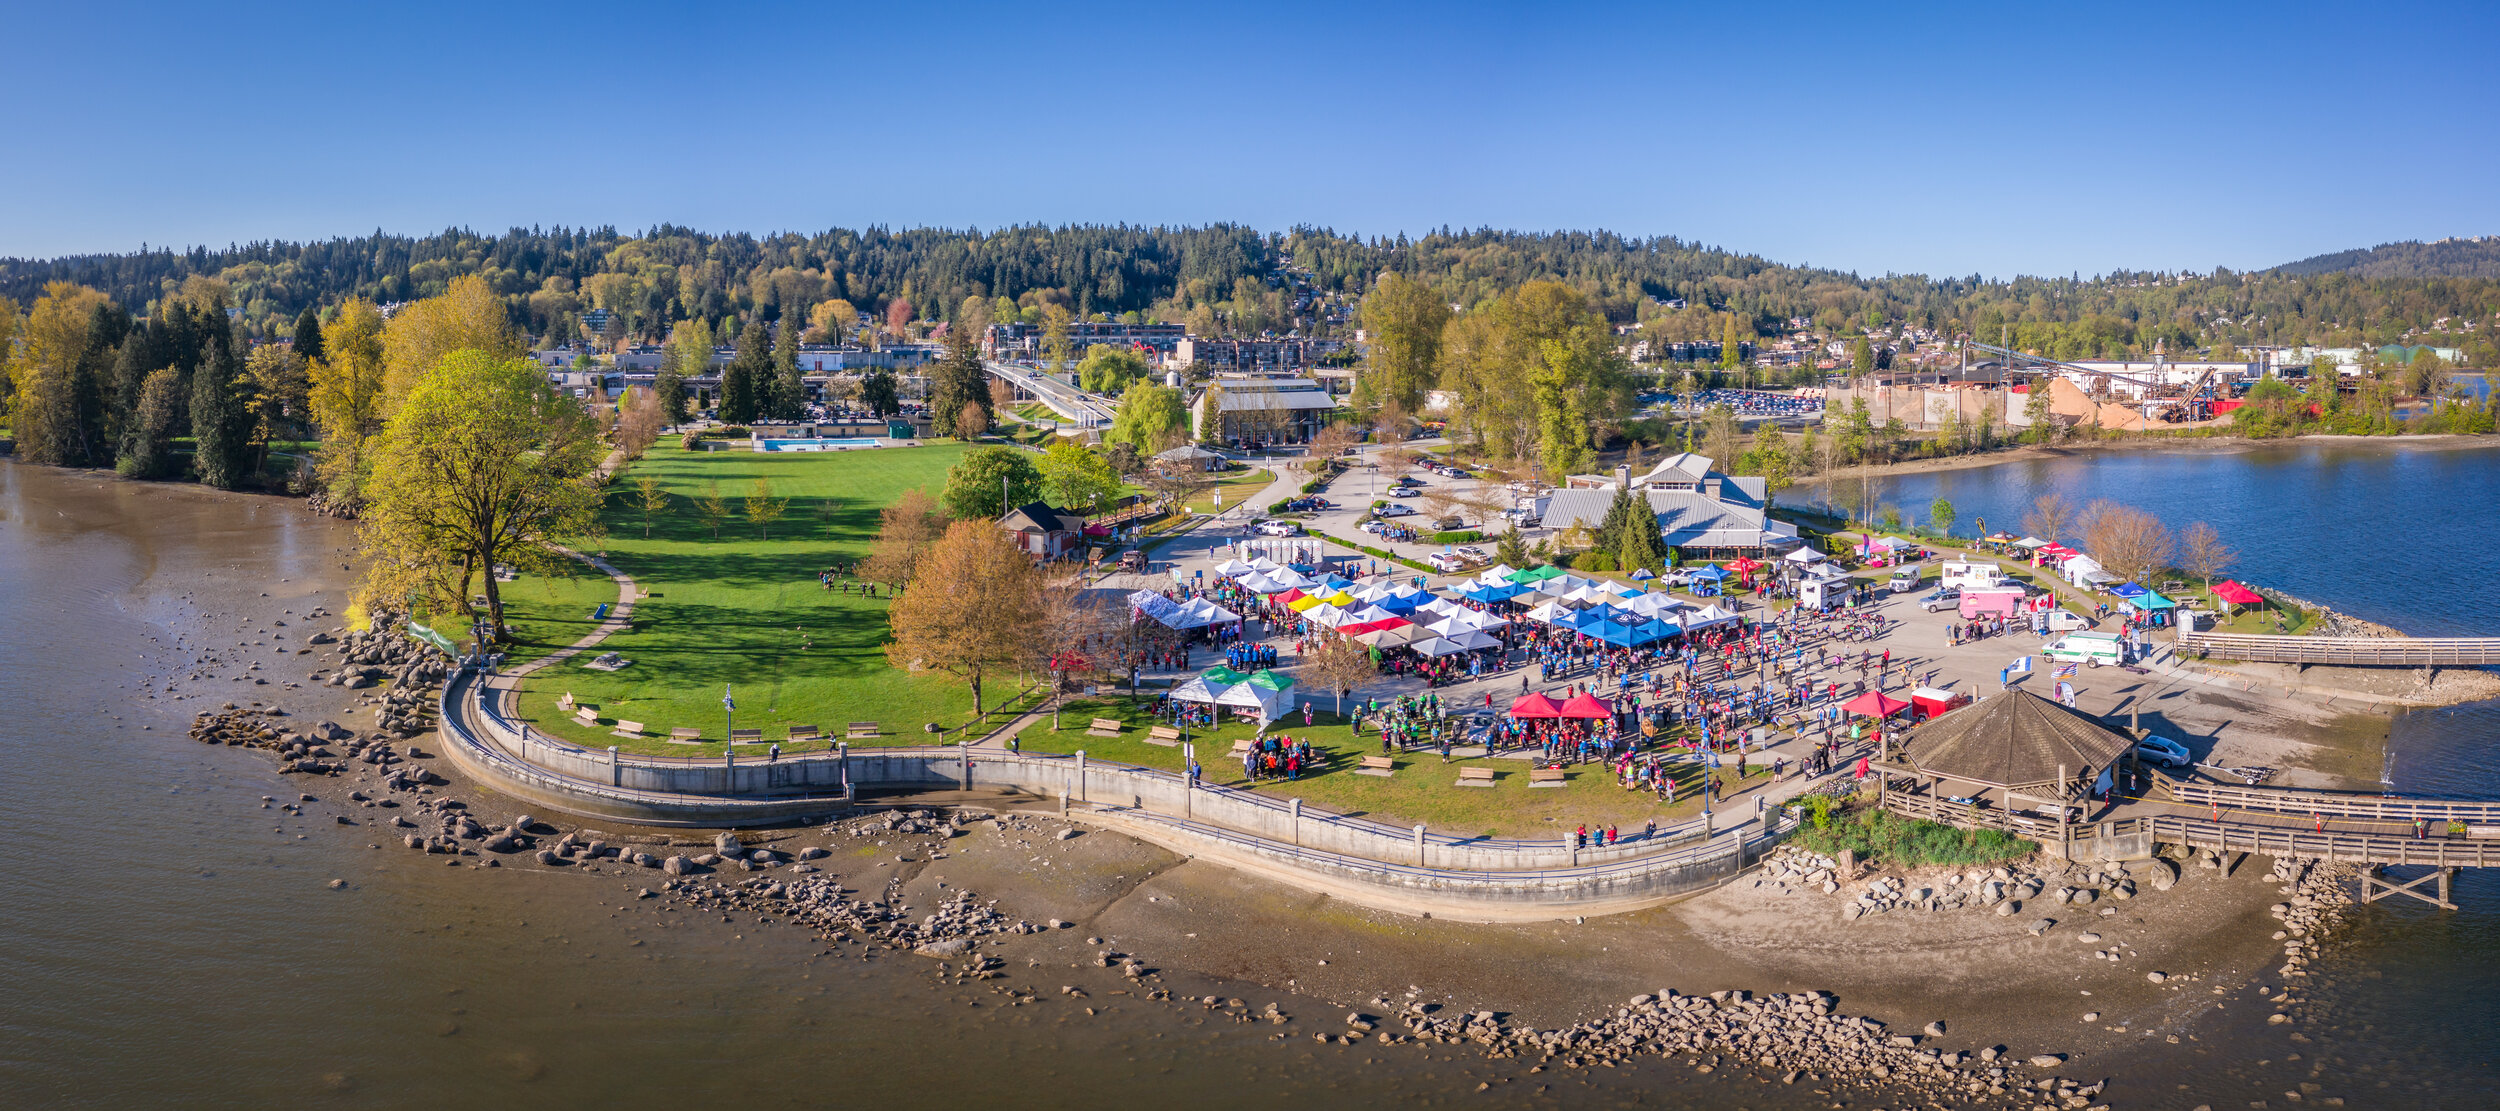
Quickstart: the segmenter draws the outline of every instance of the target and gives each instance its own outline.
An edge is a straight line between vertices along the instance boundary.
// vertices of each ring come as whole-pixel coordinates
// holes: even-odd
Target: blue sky
[[[2500,5],[1860,4],[1589,4],[753,5],[512,4],[25,5],[7,20],[11,125],[0,136],[0,256],[465,227],[676,223],[711,230],[1074,222],[1306,224],[1377,234],[1453,225],[1659,234],[1853,271],[2007,275],[2265,265],[2386,240],[2500,233],[2500,86],[2486,70]]]

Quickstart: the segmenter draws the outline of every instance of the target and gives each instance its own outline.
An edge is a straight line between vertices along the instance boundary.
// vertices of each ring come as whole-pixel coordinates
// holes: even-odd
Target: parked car
[[[1946,609],[1959,608],[1960,589],[1948,587],[1933,592],[1920,600],[1919,604],[1922,609],[1931,613]]]
[[[1456,553],[1473,560],[1482,560],[1487,558],[1487,554],[1481,547],[1473,546],[1460,546],[1455,549]]]
[[[1297,522],[1270,519],[1259,523],[1255,527],[1255,531],[1262,535],[1277,537],[1288,537],[1298,535],[1303,531]]]
[[[1433,522],[1435,529],[1441,531],[1455,531],[1464,528],[1464,523],[1462,519],[1455,516],[1443,518]]]
[[[1435,552],[1426,557],[1426,562],[1436,570],[1446,573],[1454,573],[1470,565],[1471,561],[1454,553]]]
[[[1125,571],[1134,572],[1143,572],[1149,569],[1150,563],[1147,555],[1144,551],[1133,549],[1121,554],[1118,565]]]
[[[2173,739],[2157,736],[2148,736],[2139,740],[2134,748],[2137,757],[2146,762],[2177,770],[2185,770],[2193,766],[2193,757],[2184,745]]]
[[[1394,488],[1388,492],[1389,496],[1395,498],[1415,498],[1420,497],[1419,491],[1412,487],[1401,486]]]
[[[1417,511],[1413,507],[1399,504],[1390,504],[1377,508],[1374,512],[1377,517],[1398,517],[1416,515]]]

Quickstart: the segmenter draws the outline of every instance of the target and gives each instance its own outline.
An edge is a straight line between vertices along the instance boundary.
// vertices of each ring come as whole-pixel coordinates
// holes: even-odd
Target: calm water
[[[0,851],[11,867],[0,903],[0,1107],[413,1107],[486,1100],[534,1108],[742,1105],[1063,1106],[1324,1107],[1474,1101],[1476,1081],[1519,1071],[1332,1052],[1268,1043],[1269,1026],[1191,1026],[1162,1009],[1062,1027],[1047,1009],[976,1007],[908,962],[816,961],[817,947],[786,929],[652,929],[650,915],[612,913],[618,890],[595,882],[421,866],[404,852],[368,850],[368,837],[261,807],[301,790],[253,755],[195,745],[179,735],[197,703],[146,698],[169,675],[182,679],[198,645],[235,643],[234,599],[304,610],[314,581],[335,582],[347,534],[282,502],[220,499],[0,463]],[[2497,456],[2284,458],[2089,460],[2002,470],[2011,485],[2059,484],[2077,495],[2173,483],[2156,507],[2227,505],[2203,512],[2244,550],[2250,577],[2414,629],[2490,604],[2362,583],[2456,583],[2492,541],[2490,470]],[[2490,1107],[2500,959],[2500,884],[2469,874],[2460,915],[2387,903],[2360,916],[2356,954],[2322,969],[2317,990],[2338,1001],[2350,1028],[2319,1041],[2317,1058],[2414,1068],[2388,1106]],[[1554,1090],[1497,1089],[1506,1104],[1821,1107],[1798,1090],[1693,1083],[1690,1071],[1642,1068],[1543,1078]],[[2495,794],[2484,753],[2494,711],[2476,707],[2407,716],[2397,727],[2397,779],[2406,789]],[[2219,1107],[2279,1090],[2166,1065],[2125,1080],[2129,1106],[2157,1106],[2174,1081]],[[1936,476],[1966,513],[2007,514],[1988,502],[1989,471]],[[2356,537],[2403,535],[2402,556],[2379,561]],[[267,697],[278,687],[180,682]],[[1236,984],[1203,989],[1269,998]]]
[[[2159,516],[2175,530],[2197,519],[2210,523],[2241,556],[2232,574],[2419,635],[2500,636],[2500,448],[2421,451],[2378,445],[2290,445],[2220,456],[2199,452],[2105,452],[1882,480],[1879,498],[1918,521],[1937,497],[1954,502],[1960,534],[1973,535],[1983,516],[1989,529],[2022,532],[2025,512],[2039,495],[2054,490],[2078,505],[2100,497],[2130,503]],[[2445,1089],[2410,1090],[2404,1101],[2463,1099],[2462,1106],[2500,1106],[2500,1102],[2500,873],[2466,870],[2457,882],[2458,914],[2401,898],[2373,905],[2357,915],[2352,951],[2316,969],[2315,991],[2348,1015],[2339,1048],[2347,1061],[2377,1060],[2426,1070],[2449,1081]],[[2389,777],[2400,792],[2500,799],[2500,702],[2401,714],[2391,730]]]

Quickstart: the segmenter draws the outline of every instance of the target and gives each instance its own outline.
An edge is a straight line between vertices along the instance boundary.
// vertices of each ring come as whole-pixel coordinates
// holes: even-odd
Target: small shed
[[[1013,509],[1001,519],[1001,526],[1016,537],[1018,546],[1035,557],[1046,560],[1072,558],[1082,549],[1084,518],[1080,515],[1051,507],[1037,500]]]

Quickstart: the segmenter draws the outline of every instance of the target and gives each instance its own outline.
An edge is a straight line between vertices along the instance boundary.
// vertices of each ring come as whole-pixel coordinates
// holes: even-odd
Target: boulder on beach
[[[693,873],[697,868],[693,861],[681,855],[672,855],[666,859],[662,866],[665,873],[674,876],[681,876]]]
[[[962,956],[969,948],[969,942],[963,939],[946,939],[922,944],[912,951],[916,954],[926,957],[943,959]]]

